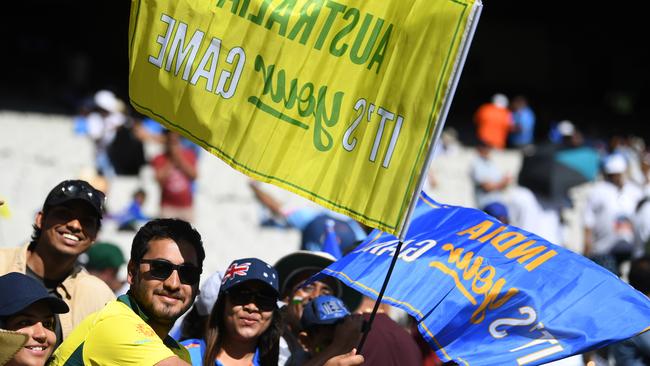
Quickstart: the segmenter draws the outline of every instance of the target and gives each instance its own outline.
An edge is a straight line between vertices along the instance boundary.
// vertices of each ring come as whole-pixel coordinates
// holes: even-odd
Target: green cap
[[[88,261],[85,268],[99,270],[109,268],[118,268],[125,263],[125,258],[120,248],[115,244],[104,242],[100,242],[92,245],[86,253],[88,256]]]

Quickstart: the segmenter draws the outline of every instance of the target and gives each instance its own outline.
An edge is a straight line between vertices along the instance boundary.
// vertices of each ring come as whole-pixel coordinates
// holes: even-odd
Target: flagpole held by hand
[[[362,331],[363,334],[361,339],[357,348],[357,353],[361,354],[363,347],[368,335],[382,299],[386,288],[396,263],[402,247],[403,239],[400,239],[397,246],[388,269],[387,274],[384,280],[381,288],[377,298],[374,305],[373,309],[369,317],[368,321],[364,321]]]

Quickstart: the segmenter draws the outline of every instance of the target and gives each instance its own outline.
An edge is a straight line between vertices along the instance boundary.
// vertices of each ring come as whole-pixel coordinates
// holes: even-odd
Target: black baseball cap
[[[67,313],[69,309],[68,305],[61,299],[50,295],[45,287],[37,280],[24,274],[16,272],[11,272],[0,277],[0,293],[7,295],[0,297],[0,316],[11,316],[39,301],[45,302],[50,310],[56,314]]]
[[[279,275],[281,296],[286,296],[291,289],[291,285],[295,285],[295,279],[301,274],[307,272],[314,274],[320,271],[336,261],[336,260],[331,254],[320,251],[315,251],[299,250],[288,254],[278,260],[274,266]],[[334,295],[342,299],[349,309],[356,309],[360,304],[362,300],[362,295],[355,290],[342,284],[338,279],[331,277],[336,283],[335,291]]]
[[[50,207],[59,205],[72,200],[81,200],[90,204],[97,214],[100,219],[102,218],[103,209],[105,198],[104,193],[96,189],[86,181],[80,180],[65,180],[53,188],[47,196],[43,206],[44,210]]]

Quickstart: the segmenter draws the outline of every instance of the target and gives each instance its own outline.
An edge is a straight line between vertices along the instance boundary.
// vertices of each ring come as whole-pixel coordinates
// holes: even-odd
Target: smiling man
[[[87,315],[100,309],[108,302],[115,298],[111,290],[100,279],[87,273],[77,262],[77,258],[89,248],[95,240],[101,224],[104,195],[85,181],[77,180],[66,180],[54,187],[47,196],[41,211],[36,215],[31,242],[21,247],[0,249],[0,274],[11,272],[23,273],[37,280],[47,288],[49,293],[64,300],[71,310],[67,313],[58,315],[59,319],[55,331],[59,342],[69,334]]]
[[[186,349],[167,334],[176,320],[189,309],[198,293],[199,281],[205,254],[200,234],[187,222],[177,219],[156,219],[145,224],[135,235],[131,250],[131,258],[128,264],[128,280],[130,287],[128,293],[109,303],[101,310],[88,316],[63,343],[55,353],[51,366],[74,365],[153,365],[164,366],[189,364],[190,358]]]

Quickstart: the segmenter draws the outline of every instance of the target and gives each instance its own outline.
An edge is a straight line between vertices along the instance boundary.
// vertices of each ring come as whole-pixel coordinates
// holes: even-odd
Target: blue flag
[[[534,365],[548,362],[593,349],[636,335],[650,327],[650,300],[610,272],[587,259],[521,229],[503,224],[479,210],[439,204],[422,193],[383,300],[406,311],[419,322],[419,330],[444,362],[453,360],[462,365]],[[321,272],[333,276],[366,295],[376,299],[398,242],[394,236],[375,230],[359,247]]]
[[[342,254],[339,241],[336,232],[334,228],[335,224],[334,220],[329,219],[326,223],[326,232],[325,237],[322,248],[322,251],[326,252],[332,255],[334,258],[339,259],[342,257]]]

